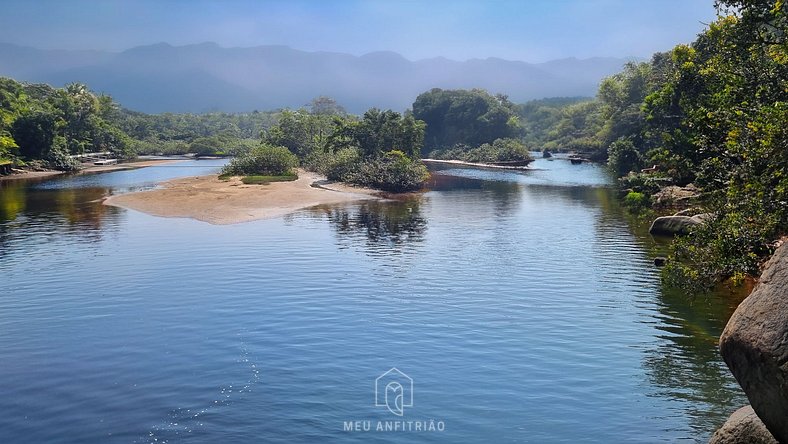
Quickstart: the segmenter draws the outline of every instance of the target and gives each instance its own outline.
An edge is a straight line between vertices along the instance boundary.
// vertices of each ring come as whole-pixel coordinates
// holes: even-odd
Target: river
[[[697,299],[663,289],[652,259],[666,248],[647,234],[647,223],[624,213],[602,167],[539,158],[528,173],[451,167],[435,170],[428,192],[406,198],[309,209],[281,218],[220,227],[188,219],[162,218],[100,204],[106,195],[153,187],[163,179],[210,173],[220,161],[189,162],[87,176],[58,177],[44,181],[0,181],[0,443],[325,442],[704,442],[733,410],[748,403],[717,353],[716,341],[736,301],[721,292]],[[390,411],[381,388],[376,406],[376,378],[393,368],[405,396]]]

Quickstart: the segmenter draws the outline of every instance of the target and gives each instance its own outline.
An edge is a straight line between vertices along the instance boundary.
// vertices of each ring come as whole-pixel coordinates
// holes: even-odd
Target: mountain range
[[[109,94],[127,108],[150,113],[169,112],[245,111],[301,107],[320,95],[332,97],[350,112],[358,113],[372,107],[402,111],[410,107],[417,95],[432,88],[482,88],[494,93],[507,94],[514,103],[546,97],[594,95],[601,79],[620,70],[627,58],[560,59],[541,63],[530,63],[493,58],[456,61],[440,57],[415,61],[411,61],[394,52],[374,52],[360,56],[331,52],[307,52],[283,46],[261,46],[245,48],[224,48],[214,43],[174,46],[164,43],[136,47],[120,52],[63,50],[45,50],[0,43],[0,75],[23,81],[47,83],[57,87],[72,82],[83,82],[95,91]]]

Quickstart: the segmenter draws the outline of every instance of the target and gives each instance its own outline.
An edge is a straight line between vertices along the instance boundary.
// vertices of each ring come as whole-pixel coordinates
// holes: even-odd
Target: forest
[[[332,99],[320,96],[301,109],[229,114],[145,114],[124,109],[109,96],[91,92],[86,85],[75,83],[61,89],[0,78],[0,165],[77,169],[73,154],[108,151],[123,159],[145,154],[245,155],[258,147],[286,147],[302,165],[334,179],[395,191],[417,190],[427,174],[420,157],[489,162],[529,159],[529,150],[576,151],[607,165],[627,192],[626,200],[648,206],[654,194],[666,185],[695,185],[703,194],[698,206],[711,217],[689,235],[677,239],[665,275],[668,282],[698,291],[724,279],[742,280],[746,275],[757,275],[760,262],[771,253],[772,243],[788,229],[788,152],[786,145],[788,114],[788,48],[786,7],[781,1],[721,0],[717,2],[718,17],[694,41],[654,55],[649,62],[628,62],[620,72],[601,81],[596,97],[545,98],[517,105],[501,94],[493,95],[483,90],[430,90],[419,95],[405,113],[372,108],[360,116],[350,115]]]
[[[724,279],[740,282],[746,275],[759,275],[759,264],[772,252],[773,242],[786,233],[788,226],[788,49],[786,5],[779,1],[722,0],[717,2],[718,18],[691,43],[679,45],[667,52],[655,54],[649,62],[627,64],[621,72],[604,80],[595,99],[569,99],[534,102],[519,107],[526,128],[524,137],[534,147],[583,151],[595,160],[605,160],[632,201],[648,199],[663,186],[693,184],[703,193],[699,206],[710,218],[689,235],[676,240],[665,276],[668,282],[698,292]]]

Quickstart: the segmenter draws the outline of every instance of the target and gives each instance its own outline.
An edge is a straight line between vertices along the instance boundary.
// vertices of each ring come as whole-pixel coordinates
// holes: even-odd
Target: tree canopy
[[[418,96],[413,104],[413,117],[426,123],[425,140],[426,151],[444,148],[450,148],[458,144],[476,147],[485,143],[491,143],[497,139],[517,137],[521,130],[518,114],[518,107],[509,101],[505,95],[491,95],[482,89],[464,90],[444,90],[435,88]]]

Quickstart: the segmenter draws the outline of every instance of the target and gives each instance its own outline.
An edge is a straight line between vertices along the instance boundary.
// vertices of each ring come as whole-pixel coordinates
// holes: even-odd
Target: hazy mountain
[[[301,51],[282,46],[263,46],[248,48],[223,48],[211,43],[175,47],[163,44],[137,47],[118,53],[94,51],[51,51],[0,43],[0,75],[26,81],[48,83],[59,86],[76,81],[87,83],[94,90],[110,94],[126,107],[147,112],[249,111],[302,106],[318,95],[331,96],[352,112],[360,112],[372,106],[402,110],[408,108],[419,93],[434,88],[484,88],[491,92],[507,94],[516,102],[551,96],[590,96],[595,94],[598,83],[603,77],[619,71],[627,59],[620,58],[564,59],[535,64],[494,58],[469,60],[462,62],[439,58],[411,61],[394,52],[375,52],[358,57],[341,53]]]

